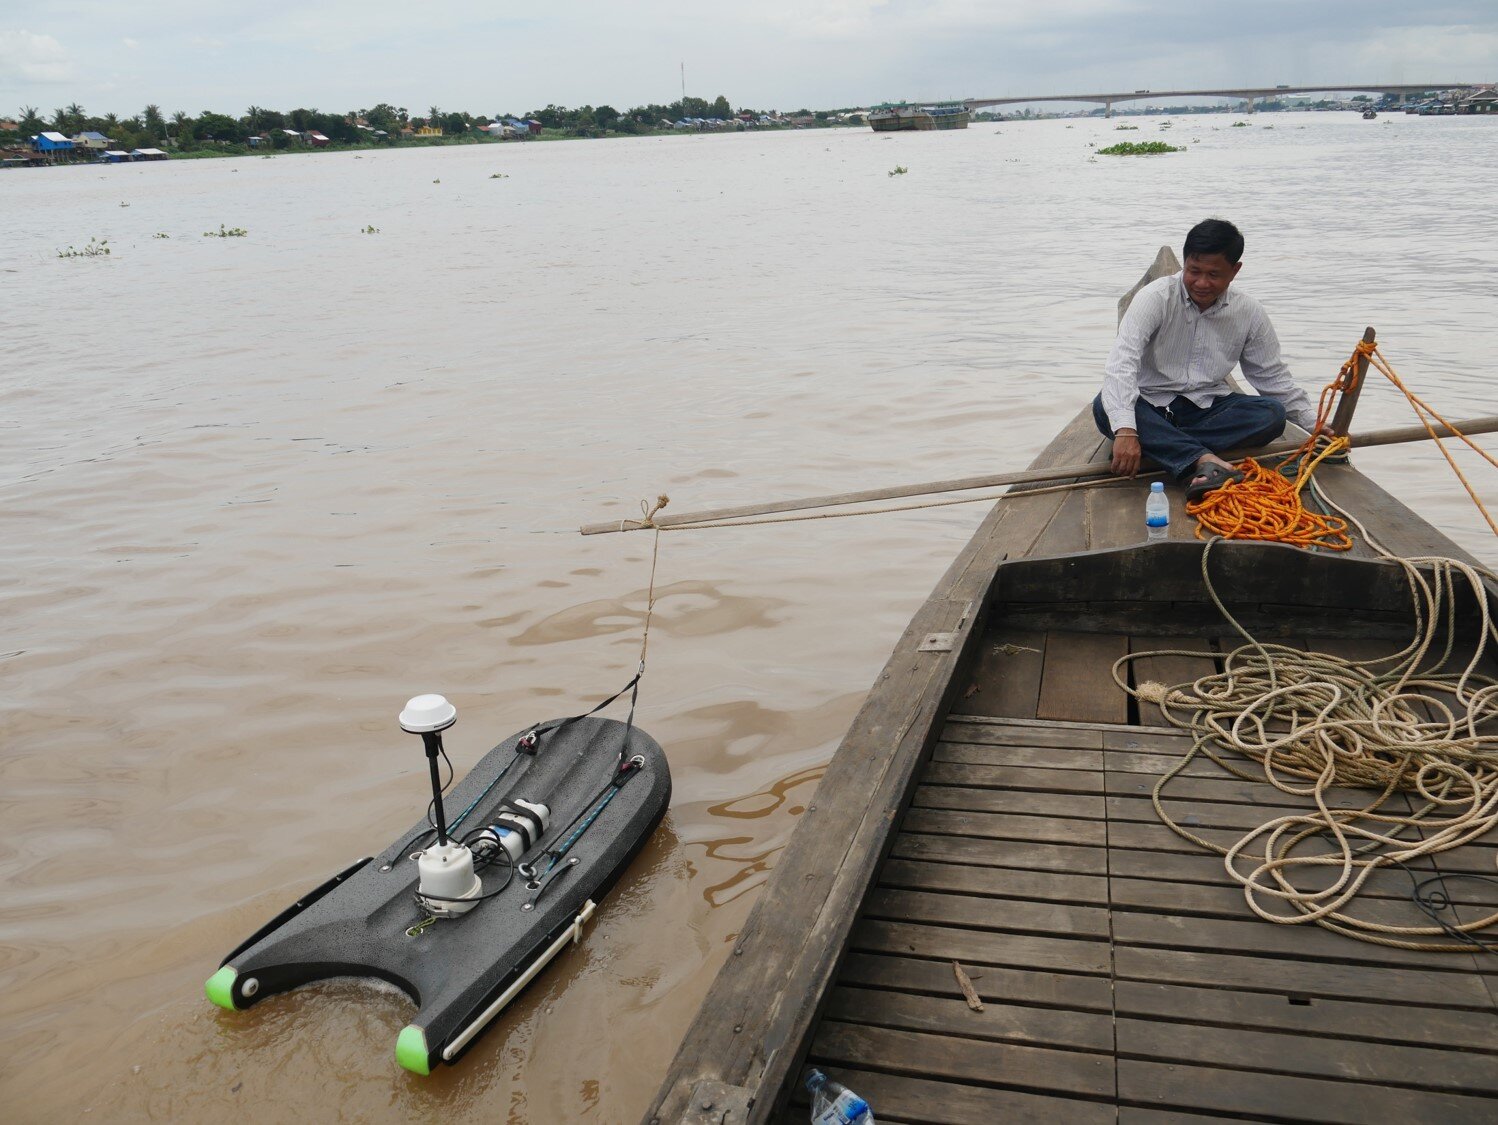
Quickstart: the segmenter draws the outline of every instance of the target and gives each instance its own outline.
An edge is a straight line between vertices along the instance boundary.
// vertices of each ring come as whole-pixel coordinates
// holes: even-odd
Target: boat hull
[[[543,735],[534,755],[521,750],[519,733],[486,754],[446,798],[455,839],[492,823],[508,799],[548,804],[552,820],[524,859],[543,870],[545,849],[556,848],[580,820],[597,813],[560,862],[558,872],[539,887],[519,873],[463,916],[432,921],[415,896],[419,876],[412,854],[432,841],[435,833],[423,818],[377,856],[358,862],[294,903],[230,954],[207,986],[212,1001],[235,1011],[312,981],[345,976],[373,978],[395,984],[420,1007],[398,1041],[397,1058],[407,1069],[426,1074],[440,1062],[453,1063],[524,982],[559,950],[568,933],[579,936],[593,909],[659,824],[670,802],[671,780],[664,752],[643,730],[610,720],[588,716]],[[481,872],[486,892],[504,880],[502,865]],[[639,762],[623,782],[615,782],[620,758]]]
[[[869,124],[874,131],[880,132],[967,129],[971,117],[966,109],[902,109],[883,112],[870,113]]]

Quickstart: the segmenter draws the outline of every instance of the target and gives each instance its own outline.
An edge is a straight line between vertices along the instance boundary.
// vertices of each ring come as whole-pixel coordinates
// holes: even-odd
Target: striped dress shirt
[[[1180,273],[1152,282],[1137,293],[1124,317],[1106,365],[1101,399],[1112,430],[1136,427],[1135,405],[1139,396],[1156,406],[1166,406],[1180,394],[1202,409],[1234,390],[1227,381],[1236,364],[1255,391],[1283,402],[1289,420],[1309,431],[1315,423],[1315,410],[1305,392],[1296,384],[1282,359],[1278,339],[1263,307],[1252,297],[1230,287],[1207,310],[1199,310],[1187,292]]]

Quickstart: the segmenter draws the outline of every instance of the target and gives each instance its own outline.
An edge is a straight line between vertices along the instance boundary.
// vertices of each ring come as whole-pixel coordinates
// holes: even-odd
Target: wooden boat
[[[880,1122],[1127,1121],[1491,1121],[1498,1117],[1498,960],[1478,952],[1421,952],[1364,943],[1312,925],[1276,925],[1255,917],[1220,859],[1162,825],[1150,802],[1157,779],[1184,759],[1192,740],[1153,704],[1116,686],[1114,664],[1129,652],[1171,651],[1133,663],[1129,682],[1184,683],[1221,669],[1226,653],[1243,643],[1203,584],[1203,553],[1176,495],[1169,541],[1145,544],[1143,480],[1078,491],[1015,490],[995,506],[912,621],[866,699],[684,1039],[645,1119],[652,1125],[806,1120],[801,1070],[812,1064],[869,1099]],[[1378,559],[1362,537],[1347,555],[1317,554],[1279,544],[1215,543],[1210,554],[1212,585],[1240,624],[1262,642],[1362,659],[1397,652],[1412,636],[1405,570]],[[1196,760],[1167,792],[1171,812],[1218,841],[1310,803]],[[1317,468],[1318,485],[1393,555],[1471,557],[1348,463]],[[1107,448],[1085,409],[1040,453],[1034,469],[1107,459]],[[1410,901],[1411,874],[1381,869],[1365,887],[1374,915],[1395,923],[1429,922]],[[1495,832],[1471,845],[1421,860],[1418,878],[1494,874]],[[1476,652],[1477,594],[1465,594],[1447,632],[1457,658]],[[1328,802],[1359,809],[1378,794],[1329,789]],[[1473,880],[1472,903],[1498,903],[1494,886]],[[1174,263],[1163,250],[1146,282]],[[966,1002],[959,966],[983,1010]],[[1490,655],[1477,671],[1498,675]]]
[[[873,131],[919,131],[957,129],[966,129],[970,120],[970,113],[965,104],[945,104],[941,105],[917,106],[905,105],[880,107],[870,112],[868,121]]]

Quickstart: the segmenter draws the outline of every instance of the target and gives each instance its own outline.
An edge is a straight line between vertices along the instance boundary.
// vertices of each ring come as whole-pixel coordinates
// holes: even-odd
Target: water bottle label
[[[1163,527],[1168,527],[1169,521],[1168,516],[1162,515],[1149,515],[1146,521],[1147,526],[1152,528]]]

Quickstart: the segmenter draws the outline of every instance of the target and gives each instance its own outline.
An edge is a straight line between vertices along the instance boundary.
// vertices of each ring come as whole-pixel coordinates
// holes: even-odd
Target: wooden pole
[[[1338,436],[1346,436],[1350,428],[1354,411],[1363,387],[1371,358],[1366,354],[1360,354],[1356,357],[1353,384],[1344,390],[1330,425],[1333,433]],[[1362,339],[1365,344],[1373,344],[1375,340],[1375,329],[1370,325],[1366,329]]]
[[[772,502],[749,504],[674,515],[657,515],[650,525],[634,518],[585,525],[580,528],[581,535],[591,535],[640,530],[653,526],[665,528],[819,508],[834,507],[927,495],[1023,484],[1050,483],[1092,477],[1113,479],[1107,459],[1045,469],[985,475]],[[1426,440],[1430,436],[1423,424],[1374,431],[1348,437],[1354,449]],[[1498,432],[1498,414],[1454,422],[1454,427],[1469,436]],[[1260,449],[1233,451],[1226,455],[1228,459],[1293,452],[1304,443],[1285,440]],[[1440,437],[1454,436],[1449,428],[1433,422]]]

